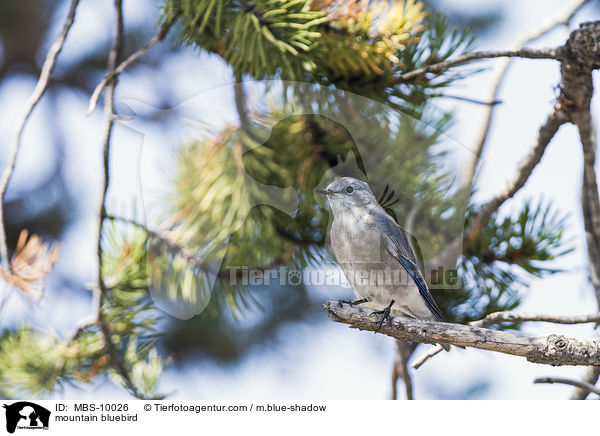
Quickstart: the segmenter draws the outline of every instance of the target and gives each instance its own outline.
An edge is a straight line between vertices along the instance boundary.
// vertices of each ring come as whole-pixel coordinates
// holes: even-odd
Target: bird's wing
[[[377,213],[375,216],[379,224],[381,225],[387,236],[388,243],[387,250],[403,267],[414,281],[427,306],[438,321],[443,322],[444,320],[440,311],[428,289],[427,285],[417,263],[415,256],[404,232],[396,223],[393,219],[386,214]]]

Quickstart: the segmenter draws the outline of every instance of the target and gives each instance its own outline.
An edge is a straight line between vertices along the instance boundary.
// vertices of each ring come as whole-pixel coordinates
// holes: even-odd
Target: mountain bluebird
[[[414,318],[443,322],[443,318],[438,307],[432,298],[405,233],[380,205],[366,183],[350,177],[344,177],[335,180],[324,189],[315,191],[327,196],[334,215],[330,236],[332,246],[336,259],[359,300],[355,303],[370,302],[375,308],[386,308],[376,313],[383,314],[379,328],[385,319],[389,320],[390,311]]]

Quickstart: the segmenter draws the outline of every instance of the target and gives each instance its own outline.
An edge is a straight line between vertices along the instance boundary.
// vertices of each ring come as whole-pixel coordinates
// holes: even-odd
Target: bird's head
[[[378,205],[377,200],[371,191],[367,183],[351,177],[343,177],[337,179],[332,182],[324,189],[317,189],[315,192],[325,195],[328,199],[333,210],[334,214],[340,212],[357,208],[366,208]]]

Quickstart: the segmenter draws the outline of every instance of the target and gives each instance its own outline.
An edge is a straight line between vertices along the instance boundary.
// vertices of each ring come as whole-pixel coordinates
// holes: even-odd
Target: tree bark
[[[379,332],[400,340],[433,344],[440,343],[481,349],[524,357],[530,362],[543,364],[560,365],[600,366],[600,339],[577,339],[554,334],[544,337],[527,336],[522,334],[463,325],[419,320],[390,314],[390,323],[384,322]],[[333,321],[348,324],[360,330],[376,331],[380,321],[380,316],[373,316],[373,310],[341,302],[327,302],[324,306],[329,318]]]

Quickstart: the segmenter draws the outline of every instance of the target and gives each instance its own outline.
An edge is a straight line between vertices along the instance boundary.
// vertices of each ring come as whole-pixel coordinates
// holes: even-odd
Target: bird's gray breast
[[[331,241],[333,250],[337,260],[340,265],[347,264],[358,266],[365,263],[381,263],[381,251],[384,249],[381,231],[365,218],[344,215],[334,219],[331,231]]]
[[[420,319],[432,319],[433,315],[427,307],[414,282],[396,258],[391,255],[388,249],[389,238],[370,214],[345,213],[336,215],[333,222],[330,235],[334,255],[357,297],[371,301],[375,306],[386,307],[393,299],[395,303],[392,310]]]
[[[390,299],[389,290],[384,277],[387,271],[399,272],[399,264],[387,252],[387,238],[370,218],[369,216],[357,216],[349,213],[341,216],[336,216],[332,225],[330,237],[336,259],[350,284],[358,297],[367,299],[382,304]]]

